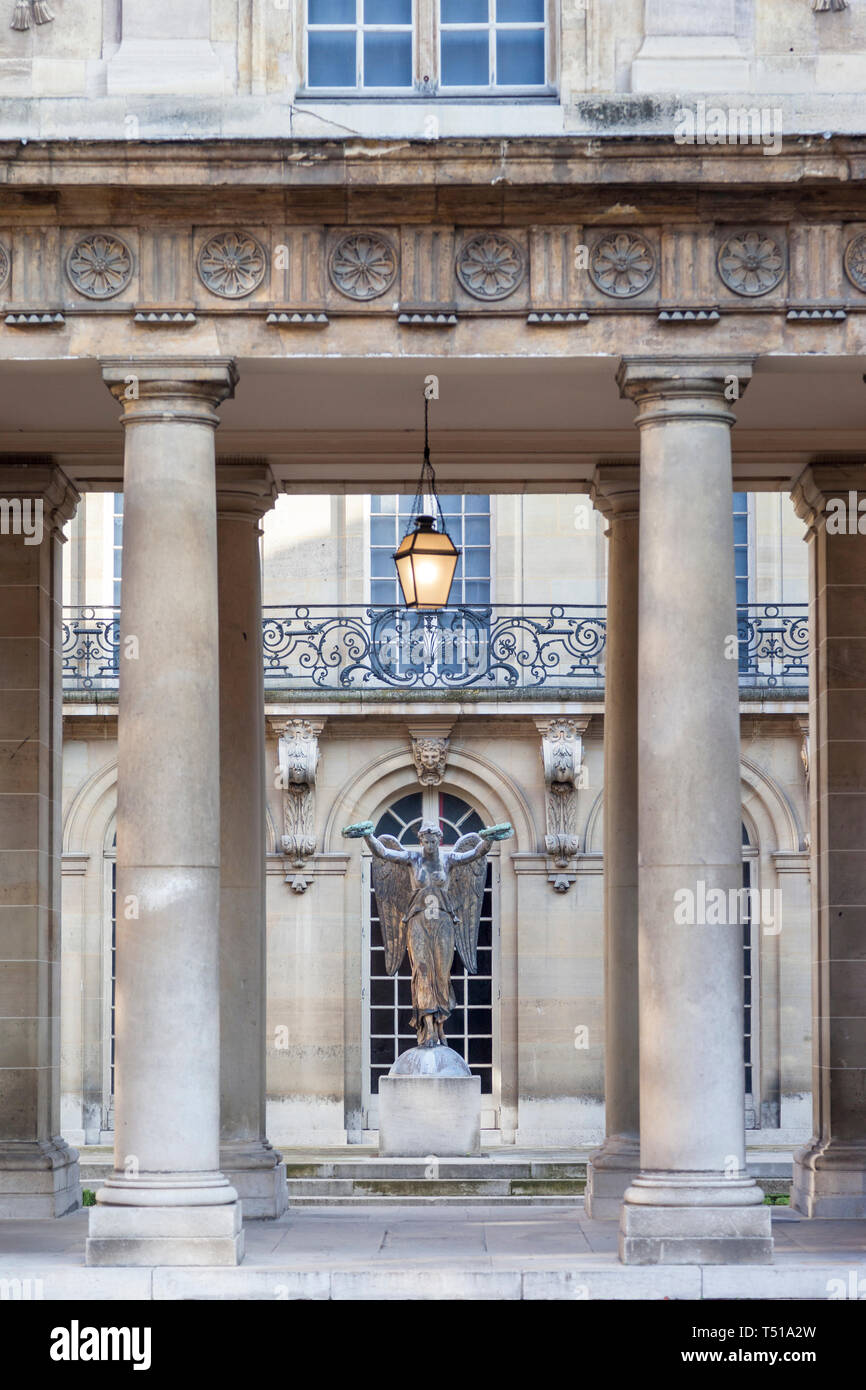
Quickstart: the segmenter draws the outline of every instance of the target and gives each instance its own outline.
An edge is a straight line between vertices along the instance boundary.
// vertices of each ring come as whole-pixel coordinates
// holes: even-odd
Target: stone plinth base
[[[587,1166],[587,1182],[585,1194],[585,1208],[587,1216],[594,1220],[618,1220],[625,1193],[640,1170],[640,1160],[639,1145],[629,1148],[619,1146],[615,1149],[604,1147],[593,1154]]]
[[[86,1242],[86,1265],[93,1266],[235,1266],[243,1259],[244,1243],[240,1203],[216,1206],[138,1206],[97,1204],[90,1211],[89,1236]]]
[[[244,1219],[276,1219],[286,1211],[288,1203],[286,1166],[280,1155],[269,1148],[261,1147],[252,1152],[237,1152],[230,1146],[223,1146],[220,1155],[220,1170],[227,1178],[241,1199]]]
[[[791,1208],[810,1218],[823,1219],[866,1219],[866,1145],[823,1144],[819,1142],[805,1147],[795,1154],[791,1195]]]
[[[626,1201],[621,1208],[619,1247],[619,1257],[625,1265],[711,1265],[766,1264],[772,1262],[771,1208],[763,1205],[741,1206],[656,1206],[634,1205]]]
[[[379,1154],[385,1156],[418,1157],[471,1155],[480,1153],[481,1085],[479,1076],[386,1076],[379,1082]]]
[[[81,1207],[81,1192],[77,1151],[69,1147],[63,1139],[17,1143],[12,1141],[0,1145],[0,1219],[57,1218]]]

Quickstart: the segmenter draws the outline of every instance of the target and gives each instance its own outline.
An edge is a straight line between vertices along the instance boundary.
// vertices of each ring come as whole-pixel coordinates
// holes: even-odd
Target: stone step
[[[491,1159],[483,1158],[472,1160],[440,1159],[434,1162],[429,1159],[336,1160],[332,1162],[307,1164],[287,1163],[287,1175],[290,1180],[298,1179],[405,1180],[423,1180],[432,1168],[438,1179],[496,1180],[533,1179],[586,1179],[586,1161],[522,1161],[497,1158]]]
[[[394,1196],[372,1195],[289,1197],[289,1209],[320,1206],[324,1208],[361,1207],[371,1208],[396,1207],[423,1207],[427,1205],[437,1205],[470,1207],[527,1206],[543,1206],[555,1209],[566,1209],[583,1203],[583,1194],[569,1196],[558,1195],[506,1196],[487,1195],[453,1196]]]
[[[335,1178],[288,1179],[289,1200],[294,1203],[297,1198],[310,1197],[321,1199],[332,1197],[381,1197],[390,1199],[443,1197],[452,1201],[485,1196],[513,1199],[528,1196],[581,1197],[586,1185],[584,1179],[432,1179],[398,1180],[392,1179],[366,1180]]]

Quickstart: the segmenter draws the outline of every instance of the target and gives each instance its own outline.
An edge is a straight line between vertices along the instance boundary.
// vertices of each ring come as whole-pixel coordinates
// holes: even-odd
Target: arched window
[[[452,983],[457,1004],[444,1029],[449,1046],[464,1057],[474,1075],[480,1076],[485,1127],[492,1127],[495,1122],[497,1080],[494,1051],[495,941],[493,877],[494,862],[489,857],[479,936],[477,975],[469,976],[456,953],[452,970]],[[416,1044],[416,1033],[408,1026],[411,1013],[411,973],[407,956],[396,976],[387,976],[384,965],[384,948],[373,887],[369,888],[369,931],[367,935],[367,978],[364,991],[365,1023],[364,1097],[367,1129],[377,1129],[377,1102],[379,1078],[386,1076],[397,1055]],[[443,844],[452,846],[461,835],[480,829],[484,823],[478,812],[460,798],[430,789],[409,794],[394,802],[376,824],[376,834],[391,834],[402,843],[417,847],[417,832],[422,819],[438,819],[443,832]]]

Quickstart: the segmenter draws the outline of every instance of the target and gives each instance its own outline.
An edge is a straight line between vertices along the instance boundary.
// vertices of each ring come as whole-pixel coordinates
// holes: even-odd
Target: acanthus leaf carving
[[[308,861],[316,852],[315,819],[315,784],[320,755],[318,739],[325,722],[291,718],[279,727],[279,784],[283,793],[284,832],[281,838],[282,852],[287,862],[286,881],[296,893],[304,893],[313,879],[305,871]]]
[[[541,751],[546,791],[546,822],[545,849],[559,871],[549,877],[556,892],[567,892],[575,876],[565,872],[580,849],[576,821],[578,789],[586,784],[583,756],[583,735],[589,723],[588,719],[559,718],[548,720],[535,720],[542,737]]]

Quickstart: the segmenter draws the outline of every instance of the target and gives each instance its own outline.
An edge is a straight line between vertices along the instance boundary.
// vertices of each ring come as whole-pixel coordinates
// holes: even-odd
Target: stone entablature
[[[289,142],[265,152],[257,145],[162,147],[157,155],[137,145],[17,151],[0,214],[0,351],[18,352],[23,329],[62,340],[75,318],[109,314],[112,333],[131,330],[144,351],[166,328],[192,340],[202,318],[230,317],[256,337],[230,350],[279,357],[281,335],[297,331],[329,353],[343,318],[387,319],[408,343],[435,326],[438,342],[507,319],[532,328],[532,343],[575,339],[595,351],[599,322],[621,314],[650,317],[667,344],[684,325],[719,347],[731,316],[756,316],[754,351],[783,349],[777,330],[783,320],[794,350],[862,351],[845,332],[846,316],[866,311],[866,225],[858,189],[866,158],[864,141],[813,141],[768,160],[759,149],[687,151],[668,142],[610,143],[603,160],[585,141],[513,141],[498,157],[485,142],[446,142],[417,150]],[[106,220],[108,183],[127,184],[124,219]],[[638,182],[653,189],[636,207],[624,187]],[[218,222],[208,185],[223,184]],[[51,215],[40,214],[46,182],[52,186]]]

